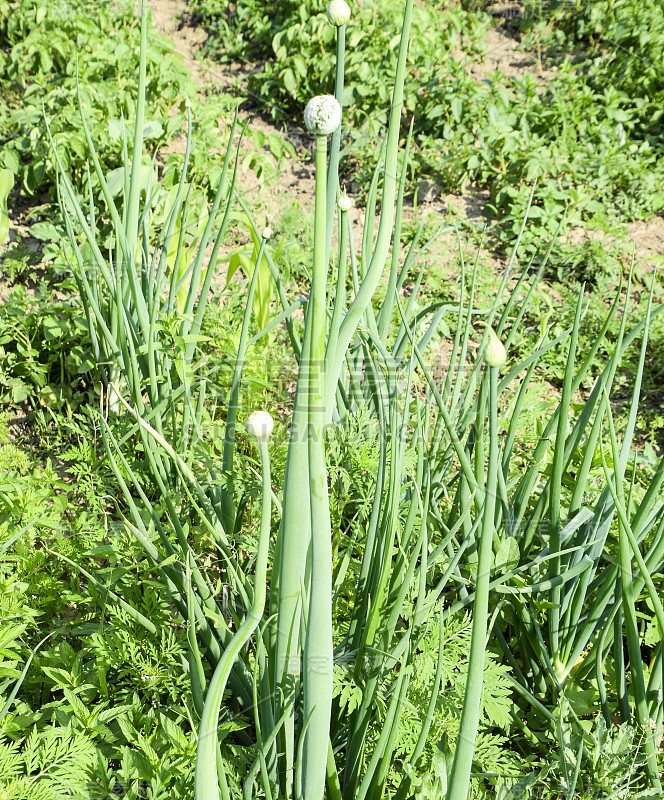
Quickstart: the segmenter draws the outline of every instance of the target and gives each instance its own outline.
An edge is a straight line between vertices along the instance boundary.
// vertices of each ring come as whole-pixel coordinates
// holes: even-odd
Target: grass
[[[67,18],[65,30],[105,38],[105,25],[140,47],[144,59],[114,67],[133,76],[142,63],[137,105],[132,86],[120,99],[132,109],[124,132],[97,111],[94,72],[83,70],[80,88],[20,44],[60,33],[46,6],[25,1],[3,31],[3,70],[22,63],[21,81],[49,90],[66,86],[89,130],[60,135],[58,115],[49,119],[54,157],[35,138],[34,164],[45,158],[42,192],[59,190],[60,208],[40,205],[41,284],[30,251],[15,241],[3,249],[7,298],[0,311],[4,407],[0,422],[0,650],[0,792],[9,798],[80,797],[289,797],[302,791],[307,798],[660,797],[664,612],[661,605],[663,463],[657,437],[661,408],[657,378],[662,325],[659,282],[617,249],[613,261],[595,249],[574,266],[586,289],[562,275],[558,251],[543,246],[543,218],[522,213],[519,245],[500,274],[487,262],[481,232],[458,219],[460,245],[441,238],[413,257],[439,226],[403,218],[413,160],[424,152],[418,128],[411,142],[400,127],[400,81],[411,104],[403,36],[400,67],[381,64],[379,95],[396,83],[392,120],[375,178],[362,189],[369,212],[364,227],[336,206],[335,175],[324,158],[336,139],[316,136],[316,208],[310,225],[298,209],[286,209],[273,224],[280,236],[263,235],[262,210],[237,196],[232,131],[225,131],[226,162],[206,156],[214,111],[179,108],[201,120],[183,157],[162,161],[143,132],[157,62],[169,49],[145,26],[132,26],[129,11],[105,6],[98,19]],[[547,42],[601,49],[602,33],[571,26],[564,7],[547,28],[529,16],[522,23],[543,60]],[[216,239],[228,254],[229,276],[212,285],[197,255]],[[248,2],[245,17],[229,19],[256,32],[255,48],[280,19],[265,21]],[[330,54],[341,33],[304,14],[292,36],[314,26]],[[348,87],[356,85],[360,46],[349,39],[369,6],[347,28]],[[270,409],[276,425],[268,441],[246,420],[257,408]],[[10,203],[33,192],[31,162],[21,167]],[[6,128],[7,154],[22,148],[19,114]],[[491,360],[489,325],[507,348],[505,364]],[[454,8],[449,18],[486,26],[486,17]],[[341,150],[343,168],[370,175],[371,161],[349,161]],[[429,368],[434,346],[448,354],[438,375]],[[410,58],[424,58],[431,42],[415,36]],[[437,9],[414,11],[416,33]],[[500,173],[518,169],[505,147]],[[186,76],[175,91],[161,98],[177,107]],[[339,70],[329,86],[346,100]],[[28,412],[27,426],[13,424],[18,406]]]

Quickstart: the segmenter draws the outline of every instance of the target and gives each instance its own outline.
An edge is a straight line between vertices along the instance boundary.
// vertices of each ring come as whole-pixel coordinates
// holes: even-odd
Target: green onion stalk
[[[505,349],[493,330],[489,328],[489,340],[484,353],[484,360],[489,369],[489,447],[486,489],[482,511],[481,529],[477,570],[469,663],[459,733],[446,796],[447,800],[465,800],[468,796],[471,769],[479,721],[485,660],[491,561],[495,522],[496,495],[498,486],[498,419],[497,406],[499,369],[506,361]]]
[[[325,369],[327,276],[326,231],[327,173],[327,137],[340,127],[341,108],[334,96],[322,95],[312,98],[305,110],[305,124],[315,136],[316,179],[313,269],[286,466],[283,512],[271,584],[271,613],[276,616],[274,683],[274,719],[284,719],[279,745],[283,757],[280,769],[284,779],[285,796],[300,795],[321,799],[324,790],[332,699],[332,555],[331,530],[323,440],[326,420],[325,395]],[[301,787],[293,787],[295,775],[295,701],[300,679],[300,657],[303,652],[302,691],[306,728],[300,744],[301,756],[298,774]],[[303,651],[301,645],[301,626],[305,629]]]
[[[607,468],[603,450],[601,450],[607,483],[617,507],[619,520],[618,557],[623,618],[629,659],[636,720],[645,732],[644,746],[646,758],[646,769],[651,786],[657,790],[661,790],[661,784],[657,762],[657,745],[654,728],[649,725],[651,719],[648,707],[646,686],[643,665],[636,607],[635,582],[632,567],[632,560],[635,555],[639,569],[652,591],[651,598],[661,630],[663,621],[661,603],[628,521],[624,491],[624,470],[620,460],[615,430],[609,405],[607,404],[610,434],[615,467],[615,489]],[[618,641],[622,642],[621,636]]]
[[[272,573],[270,614],[276,618],[272,674],[274,706],[273,720],[284,720],[275,746],[279,754],[279,776],[285,800],[294,796],[322,800],[329,759],[333,666],[332,612],[332,542],[323,445],[324,427],[331,421],[337,388],[349,345],[359,323],[368,308],[383,271],[392,233],[403,88],[413,0],[406,2],[386,147],[385,174],[380,227],[375,249],[356,295],[346,311],[337,292],[335,327],[326,343],[327,312],[328,222],[335,209],[328,207],[337,191],[336,167],[331,178],[327,162],[327,136],[338,132],[341,122],[340,100],[328,94],[312,98],[305,111],[305,123],[316,138],[316,184],[313,269],[284,480],[282,517]],[[349,18],[348,8],[337,0],[328,7],[331,22],[341,28]],[[303,702],[303,730],[296,745],[295,699],[301,691]],[[343,93],[341,78],[343,36],[338,36],[337,93]],[[342,208],[342,217],[347,217],[347,208]]]
[[[216,667],[207,690],[199,730],[195,777],[195,800],[225,800],[230,796],[221,760],[217,761],[218,749],[217,730],[221,705],[228,680],[233,666],[241,651],[259,625],[263,616],[266,599],[267,572],[270,532],[271,504],[271,486],[268,441],[273,428],[273,418],[265,411],[256,411],[248,419],[246,425],[248,432],[254,437],[260,453],[262,477],[262,503],[260,528],[256,561],[253,603],[242,623],[226,648]]]
[[[187,103],[187,135],[185,151],[178,184],[168,191],[158,179],[154,154],[145,185],[144,132],[146,110],[149,10],[147,0],[141,0],[138,82],[131,156],[128,133],[123,129],[123,180],[119,199],[115,196],[106,170],[96,150],[86,115],[82,92],[78,86],[80,121],[89,158],[105,207],[101,214],[96,213],[91,169],[88,173],[89,198],[81,197],[72,182],[46,119],[45,123],[58,176],[58,193],[62,216],[73,255],[71,268],[79,290],[101,383],[110,400],[109,410],[120,413],[122,396],[128,395],[133,406],[183,455],[194,442],[190,432],[200,424],[191,397],[196,384],[202,401],[204,382],[194,384],[196,364],[194,357],[221,242],[231,221],[230,211],[238,167],[237,157],[230,181],[231,154],[237,123],[237,114],[231,126],[216,192],[204,226],[193,243],[188,243],[185,234],[191,186],[187,180],[192,143],[191,103]],[[177,323],[172,333],[183,343],[176,351],[160,346],[160,332],[166,318]],[[113,233],[114,247],[107,253],[97,220],[109,219]],[[170,479],[160,454],[154,456],[159,479]]]
[[[276,619],[273,647],[274,651],[274,664],[271,677],[274,685],[274,719],[284,718],[277,749],[283,754],[281,770],[286,800],[293,796],[293,787],[295,756],[295,699],[299,689],[301,624],[304,600],[304,588],[309,584],[309,570],[308,555],[310,536],[308,447],[305,435],[308,424],[307,366],[310,360],[310,337],[305,334],[300,355],[301,366],[298,375],[284,478],[282,515],[271,576],[270,595],[270,616]],[[305,317],[305,332],[309,327],[312,308],[309,302]]]
[[[639,595],[632,566],[634,557],[642,578],[648,589],[659,627],[660,637],[664,631],[664,609],[646,563],[641,554],[629,520],[629,510],[632,498],[626,499],[624,490],[625,470],[629,453],[628,448],[634,429],[645,362],[651,321],[654,280],[653,274],[653,282],[648,302],[639,362],[636,373],[626,434],[622,450],[618,446],[608,395],[605,395],[614,468],[614,482],[609,475],[602,447],[600,449],[608,487],[612,495],[618,515],[618,560],[622,608],[629,660],[635,716],[645,735],[646,769],[651,787],[661,793],[661,785],[657,760],[657,722],[651,715],[642,656],[636,602]]]
[[[367,255],[363,276],[357,292],[344,316],[332,346],[328,343],[325,404],[329,422],[332,416],[333,403],[348,351],[358,326],[366,313],[373,314],[371,302],[383,274],[394,230],[395,202],[397,195],[397,181],[401,115],[403,104],[404,82],[412,18],[413,0],[406,0],[402,29],[388,129],[384,145],[385,163],[379,227],[373,252]],[[367,213],[368,221],[374,217]]]
[[[305,124],[315,135],[315,158],[316,180],[314,234],[314,260],[310,295],[309,336],[310,360],[306,368],[308,372],[308,416],[307,441],[309,464],[309,483],[311,542],[311,579],[304,648],[303,681],[303,708],[306,727],[304,734],[301,796],[314,799],[323,797],[328,753],[329,731],[333,690],[332,591],[332,551],[330,515],[323,441],[326,418],[324,371],[326,340],[327,257],[326,250],[327,156],[327,136],[339,128],[341,120],[341,107],[335,98],[326,95],[313,98],[305,110]]]
[[[343,0],[332,0],[327,6],[327,17],[329,22],[336,27],[337,32],[336,43],[335,86],[335,98],[343,112],[344,73],[345,57],[345,37],[346,27],[351,15],[350,6]],[[326,209],[326,234],[325,243],[326,261],[329,262],[331,246],[335,206],[339,185],[338,175],[339,157],[341,137],[341,125],[332,134],[331,139],[329,160],[327,170]]]

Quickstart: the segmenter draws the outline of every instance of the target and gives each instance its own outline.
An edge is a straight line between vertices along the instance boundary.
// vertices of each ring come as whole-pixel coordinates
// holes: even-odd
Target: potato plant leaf
[[[7,201],[8,196],[14,184],[14,177],[12,171],[3,168],[0,172],[0,244],[4,243],[8,236],[9,230],[9,219]]]

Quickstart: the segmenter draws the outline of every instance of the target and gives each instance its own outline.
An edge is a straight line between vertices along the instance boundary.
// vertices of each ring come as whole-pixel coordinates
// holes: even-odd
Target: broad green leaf
[[[111,196],[114,197],[121,193],[124,187],[125,173],[124,167],[120,167],[109,172],[106,176],[108,186]],[[151,179],[153,187],[157,182],[157,177],[150,165],[143,164],[141,168],[140,187],[141,192],[145,192]],[[152,172],[152,179],[150,177]]]
[[[121,119],[110,119],[108,125],[108,130],[110,139],[115,140],[122,139],[123,126],[127,131],[128,129],[127,123]]]
[[[7,201],[8,196],[14,184],[14,175],[9,169],[2,169],[0,172],[0,244],[4,243],[8,236],[9,230],[9,219]]]
[[[64,335],[68,329],[68,323],[63,319],[53,316],[49,316],[44,319],[43,324],[44,332],[46,341],[51,341]]]
[[[58,241],[62,236],[61,232],[58,229],[52,222],[41,222],[35,224],[30,227],[30,235],[41,241]]]
[[[123,135],[123,128],[128,138],[133,128],[133,122],[127,120],[117,119],[110,119],[108,125],[108,129],[109,137],[113,140],[121,140]],[[164,130],[160,122],[152,120],[144,124],[143,133],[143,138],[146,139],[158,138],[163,134]]]
[[[284,85],[288,92],[295,96],[297,87],[297,83],[293,71],[289,68],[284,71],[282,78]]]
[[[159,138],[163,133],[163,126],[157,121],[153,120],[148,122],[144,125],[143,132],[143,138],[146,139]]]
[[[172,743],[181,749],[187,748],[187,739],[179,726],[165,715],[160,713],[159,717],[161,725],[165,733]]]
[[[7,380],[7,384],[11,389],[11,394],[12,402],[17,405],[25,401],[30,395],[30,387],[17,378],[11,378]]]
[[[17,175],[20,171],[21,165],[19,156],[16,150],[5,149],[2,155],[1,163],[15,175]]]
[[[234,252],[230,257],[228,270],[224,289],[226,289],[237,270],[240,266],[245,273],[249,268],[249,259],[243,254],[239,252]]]
[[[495,570],[501,572],[506,572],[518,566],[520,557],[519,547],[517,541],[512,537],[507,537],[501,543],[495,558]]]

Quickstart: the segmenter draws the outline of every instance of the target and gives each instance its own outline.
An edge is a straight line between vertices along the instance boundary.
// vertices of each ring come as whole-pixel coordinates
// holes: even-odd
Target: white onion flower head
[[[351,11],[349,6],[345,0],[331,0],[327,8],[327,16],[330,23],[338,27],[346,24],[349,20],[351,15]]]
[[[272,417],[267,411],[259,410],[252,413],[248,418],[245,423],[247,431],[260,442],[266,442],[271,434],[274,426],[274,422]]]
[[[267,240],[271,237],[273,232],[270,226],[268,225],[263,229],[262,234],[262,238]]]
[[[353,205],[353,201],[344,191],[339,198],[337,203],[339,208],[343,212],[349,212]]]
[[[490,367],[500,367],[505,364],[507,357],[504,345],[500,340],[492,328],[488,327],[489,341],[484,353],[484,362]]]
[[[328,95],[319,95],[311,99],[306,106],[304,113],[304,118],[305,124],[309,131],[318,135],[330,135],[338,128],[341,122],[341,109],[340,105],[334,96]]]

